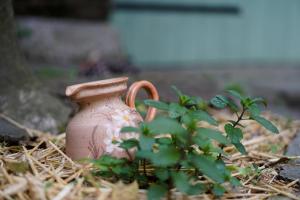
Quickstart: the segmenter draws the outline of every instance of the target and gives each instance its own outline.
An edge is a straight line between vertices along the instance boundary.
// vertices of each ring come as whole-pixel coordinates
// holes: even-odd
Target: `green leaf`
[[[255,173],[259,174],[261,171],[261,169],[259,169],[258,164],[257,166],[254,162],[251,166]]]
[[[192,163],[190,163],[188,159],[181,159],[180,161],[180,165],[184,168],[192,168],[193,167]]]
[[[176,118],[183,115],[187,112],[187,109],[185,107],[178,105],[180,104],[174,103],[170,103],[169,108],[169,117],[174,118]]]
[[[243,135],[242,130],[239,128],[234,127],[230,124],[226,124],[224,128],[226,133],[228,137],[231,141],[233,143],[240,143],[241,139],[242,141]]]
[[[167,186],[163,185],[153,184],[149,187],[147,194],[147,199],[150,200],[158,200],[162,198],[167,192]]]
[[[233,143],[233,144],[239,152],[243,154],[244,155],[248,154],[247,153],[247,152],[243,144],[239,142],[235,143]]]
[[[198,184],[191,185],[187,193],[189,195],[197,195],[205,192],[207,189],[205,185],[200,183],[196,183]]]
[[[147,122],[141,122],[140,125],[140,132],[144,135],[148,135],[146,136],[151,135],[152,135],[151,131],[150,130]]]
[[[218,170],[224,174],[225,181],[229,181],[229,180],[231,177],[231,172],[228,168],[225,163],[222,159],[218,159],[215,161],[217,166]]]
[[[208,177],[215,181],[219,183],[223,183],[225,180],[225,175],[219,170],[218,169],[216,165],[216,164],[217,163],[207,156],[201,155],[193,155],[195,156],[191,156],[190,159],[201,172]]]
[[[156,168],[155,170],[155,174],[158,179],[162,181],[164,181],[168,179],[169,177],[169,170],[166,168]]]
[[[225,108],[227,106],[228,102],[227,98],[221,95],[218,95],[216,96],[210,100],[210,103],[215,107],[221,109]]]
[[[245,98],[241,100],[241,104],[244,106],[242,107],[249,108],[250,105],[253,104],[252,99],[248,97],[246,98]]]
[[[248,111],[250,112],[250,115],[257,116],[259,116],[261,114],[261,110],[258,106],[258,105],[254,103],[252,104],[248,107]]]
[[[200,128],[197,130],[197,134],[199,134],[208,138],[213,139],[217,141],[222,144],[229,144],[229,142],[226,137],[222,134],[222,132],[215,130],[207,128]]]
[[[95,165],[100,171],[105,172],[105,171],[109,171],[110,167],[106,165],[96,164],[98,165]]]
[[[189,195],[196,195],[202,193],[204,193],[206,190],[206,188],[204,184],[198,183],[197,184],[190,186],[190,188],[188,192],[186,193]]]
[[[238,104],[237,106],[236,104],[233,100],[229,99],[228,98],[228,103],[227,104],[232,111],[234,112],[238,112],[239,110]]]
[[[203,101],[200,97],[198,101],[197,99],[197,106],[196,104],[197,109],[204,110],[206,110],[208,106],[208,104],[204,99]]]
[[[188,192],[190,188],[189,178],[188,175],[182,172],[172,172],[172,178],[176,187],[180,192],[184,193],[188,193]]]
[[[141,136],[140,134],[139,140],[139,144],[141,149],[144,150],[151,150],[153,146],[154,142],[155,144],[155,139],[152,137],[147,136],[143,134]]]
[[[205,152],[206,152],[210,151],[212,144],[211,145],[211,141],[212,140],[208,139],[200,134],[197,134],[193,137],[192,138],[193,142],[198,145],[201,149],[202,150]]]
[[[115,140],[114,141],[113,139],[112,144],[120,144],[122,142]]]
[[[245,177],[251,175],[253,173],[253,169],[252,171],[251,167],[247,166],[248,167],[240,167],[239,170],[238,170],[241,175]]]
[[[172,174],[172,178],[175,185],[178,191],[179,191],[186,194],[190,195],[194,195],[199,194],[205,191],[205,187],[204,185],[199,183],[197,184],[192,185],[190,182],[191,182],[191,179],[186,173],[182,172],[173,172]]]
[[[233,90],[237,92],[243,96],[244,96],[245,92],[243,86],[238,83],[230,83],[232,84],[228,84],[225,88],[225,91],[232,90]]]
[[[163,117],[159,117],[148,123],[148,126],[151,131],[152,132],[157,135],[162,134],[180,134],[185,132],[186,130],[182,127],[180,123],[179,123],[175,120],[169,118]]]
[[[160,145],[159,151],[158,153],[154,153],[152,157],[151,156],[151,161],[152,161],[154,165],[163,167],[173,165],[177,163],[180,158],[180,154],[179,150],[174,147],[175,146],[170,146],[162,145],[161,147]]]
[[[227,170],[226,167],[225,162],[222,160],[217,160],[215,161],[217,169],[220,171],[225,172]]]
[[[185,104],[183,105],[187,108],[191,110],[206,110],[208,105],[207,102],[200,97],[195,97],[191,96],[193,97],[189,97],[189,99],[187,99]]]
[[[118,174],[119,175],[121,179],[128,179],[128,178],[132,179],[135,175],[138,169],[138,167],[135,167],[130,165],[127,165],[123,166],[119,166],[120,168]]]
[[[169,137],[162,137],[160,138],[156,138],[157,143],[164,145],[166,144],[167,145],[172,144],[172,139]]]
[[[135,132],[139,133],[140,131],[140,129],[136,127],[126,126],[128,127],[123,127],[120,132],[124,133],[128,132],[126,133],[131,132]]]
[[[271,122],[264,118],[260,116],[251,116],[251,118],[258,122],[260,124],[268,130],[272,132],[273,133],[274,133],[278,134],[279,132],[279,131],[276,126],[274,126]]]
[[[120,143],[119,147],[125,149],[125,150],[129,150],[130,149],[138,146],[139,145],[139,141],[136,139],[130,138],[132,139],[125,140]]]
[[[217,146],[211,144],[209,147],[210,154],[211,153],[216,153],[228,156],[228,154],[221,149],[222,148],[216,147]]]
[[[196,134],[193,138],[192,136],[192,141],[199,146],[199,147],[204,153],[208,153],[208,154],[212,153],[216,153],[226,155],[226,154],[221,148],[217,147],[216,146],[212,144],[211,139],[208,138],[200,134]]]
[[[240,181],[236,178],[234,177],[230,177],[230,180],[229,180],[231,184],[231,185],[236,186],[241,186],[241,185]]]
[[[225,128],[225,132],[226,132],[228,137],[233,145],[235,146],[237,150],[243,154],[247,154],[246,150],[242,143],[240,141],[242,140],[243,136],[242,130],[240,128],[232,127],[234,126],[230,124],[226,124],[224,128]]]
[[[193,100],[191,99],[192,98],[186,95],[182,95],[181,97],[180,95],[179,101],[180,105],[185,106],[189,106],[193,104]]]
[[[197,128],[197,124],[198,120],[197,120],[190,115],[190,113],[186,114],[181,117],[181,123],[183,123],[186,128],[191,131],[195,130]]]
[[[254,103],[260,103],[264,105],[266,108],[267,106],[267,101],[263,98],[257,97],[259,98],[255,98],[251,101]]]
[[[235,90],[227,90],[228,93],[232,96],[241,100],[245,97],[241,97],[243,96],[238,92]]]
[[[190,103],[190,106],[195,105],[199,105],[200,107],[204,105],[205,103],[205,99],[204,101],[201,97],[193,96],[195,97],[190,97],[190,99],[191,99],[189,103]]]
[[[205,121],[212,125],[218,125],[217,121],[206,112],[201,110],[196,110],[198,111],[193,111],[190,113],[189,113],[191,117],[200,121]]]
[[[93,160],[91,161],[96,165],[108,165],[106,166],[113,165],[119,165],[125,163],[125,160],[123,159],[118,158],[108,155],[102,155],[99,159]]]
[[[173,85],[172,87],[171,85],[171,87],[179,97],[182,96],[183,96],[183,94],[177,87]]]
[[[227,190],[223,189],[225,188],[223,187],[219,184],[214,184],[214,186],[212,190],[212,191],[214,194],[214,195],[218,196],[222,196],[225,192]]]
[[[116,166],[112,166],[111,168],[113,172],[117,174],[121,174],[123,171],[123,166],[118,165]]]
[[[145,105],[149,105],[148,106],[156,108],[160,110],[167,110],[169,109],[169,105],[166,103],[160,101],[152,100],[149,99],[144,101]]]
[[[136,157],[150,160],[153,158],[154,154],[152,151],[148,150],[140,150],[136,152]]]

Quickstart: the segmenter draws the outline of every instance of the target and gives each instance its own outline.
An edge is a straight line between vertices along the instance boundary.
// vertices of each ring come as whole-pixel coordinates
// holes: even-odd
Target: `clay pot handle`
[[[126,100],[126,104],[131,108],[135,109],[135,99],[138,92],[141,88],[144,88],[147,92],[150,98],[154,100],[159,100],[159,96],[157,91],[154,85],[148,81],[142,80],[143,81],[138,81],[133,83],[130,87],[127,93]],[[149,106],[147,113],[145,120],[145,121],[149,121],[153,120],[156,114],[156,108],[150,107]]]

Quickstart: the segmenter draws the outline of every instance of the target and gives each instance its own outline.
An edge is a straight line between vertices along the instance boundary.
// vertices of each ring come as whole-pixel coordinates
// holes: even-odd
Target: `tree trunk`
[[[30,71],[24,67],[24,61],[21,56],[17,43],[16,26],[15,26],[12,2],[11,0],[0,0],[0,85],[1,91],[6,88],[13,86],[17,87],[24,86],[24,84],[30,82],[29,80],[33,78],[32,77]]]

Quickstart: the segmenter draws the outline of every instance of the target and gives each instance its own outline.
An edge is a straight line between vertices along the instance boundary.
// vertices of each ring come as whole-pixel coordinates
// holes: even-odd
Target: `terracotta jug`
[[[79,112],[72,118],[68,124],[66,132],[66,154],[70,157],[75,160],[83,158],[99,158],[101,155],[106,154],[112,155],[118,157],[128,157],[128,154],[113,141],[119,142],[123,139],[138,138],[137,133],[120,133],[121,128],[127,126],[137,126],[143,119],[135,109],[135,98],[139,89],[144,88],[152,99],[158,100],[159,98],[156,88],[149,82],[144,80],[133,83],[127,92],[125,104],[121,99],[121,97],[127,89],[128,77],[119,77],[121,78],[116,78],[91,82],[69,86],[66,89],[66,95],[73,101],[79,104]],[[151,121],[154,117],[157,109],[149,107],[145,121]],[[131,151],[131,155],[135,152]]]

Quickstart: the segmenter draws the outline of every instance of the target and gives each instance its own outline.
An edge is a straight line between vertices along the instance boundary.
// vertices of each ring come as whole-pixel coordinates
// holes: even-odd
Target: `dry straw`
[[[73,162],[64,152],[65,140],[65,133],[56,136],[25,128],[30,134],[38,138],[25,145],[7,147],[3,143],[0,147],[0,199],[42,200],[51,199],[55,200],[70,199],[92,199],[103,200],[110,199],[115,200],[120,199],[125,200],[142,199],[146,199],[146,190],[138,190],[138,186],[135,182],[129,185],[125,185],[120,182],[113,184],[91,174],[92,165]],[[299,189],[299,184],[298,180],[291,181],[280,179],[277,169],[281,164],[295,158],[287,157],[283,155],[285,149],[300,127],[300,121],[292,121],[266,112],[265,116],[273,121],[280,128],[280,134],[276,135],[272,135],[254,122],[247,121],[242,124],[246,126],[244,143],[249,153],[248,155],[242,155],[236,151],[231,146],[224,150],[229,154],[226,159],[227,165],[241,167],[245,167],[255,164],[260,166],[260,174],[255,173],[246,175],[237,170],[232,174],[241,180],[242,186],[236,188],[232,188],[228,185],[228,191],[221,199],[227,200],[242,199],[248,200],[257,199],[267,199],[270,197],[280,195],[285,196],[291,199],[300,199],[296,192],[297,186]],[[173,195],[174,199],[213,199],[213,194],[206,194],[190,197],[184,196],[174,190]],[[221,122],[219,127],[221,131],[225,121],[233,116],[225,113],[218,115],[216,118]],[[151,174],[151,169],[147,169]]]

